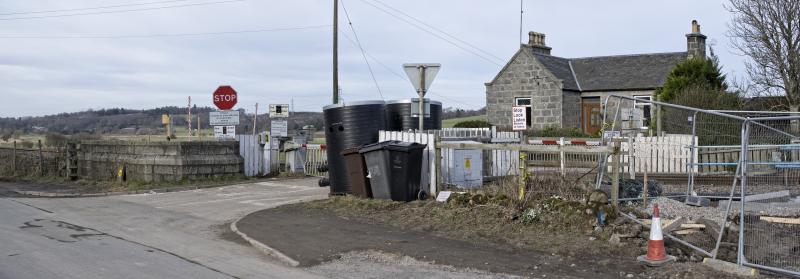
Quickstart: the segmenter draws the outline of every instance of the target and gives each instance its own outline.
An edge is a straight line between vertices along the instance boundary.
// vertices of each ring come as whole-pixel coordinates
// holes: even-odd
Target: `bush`
[[[471,120],[467,121],[464,121],[457,123],[452,127],[456,128],[487,128],[491,127],[491,124],[486,121],[482,120]]]
[[[597,137],[597,135],[592,135],[584,133],[581,129],[575,128],[562,128],[548,127],[543,129],[531,132],[528,136],[537,137],[568,137],[572,138],[593,137]]]

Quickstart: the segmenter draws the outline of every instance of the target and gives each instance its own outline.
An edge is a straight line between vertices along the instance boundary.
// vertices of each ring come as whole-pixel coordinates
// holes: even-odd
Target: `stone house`
[[[501,129],[510,130],[512,119],[512,106],[525,106],[528,130],[536,130],[549,127],[564,128],[572,127],[579,128],[587,133],[596,133],[602,126],[602,115],[601,102],[610,94],[624,95],[644,99],[651,99],[656,89],[662,86],[668,73],[680,62],[693,57],[706,57],[706,36],[700,33],[700,27],[697,21],[692,21],[692,33],[686,34],[687,50],[679,52],[636,54],[577,58],[564,58],[551,55],[551,48],[545,44],[545,34],[530,31],[528,44],[523,44],[492,81],[485,83],[488,121]],[[649,108],[647,103],[636,103],[637,108],[641,108],[645,118],[649,118]]]

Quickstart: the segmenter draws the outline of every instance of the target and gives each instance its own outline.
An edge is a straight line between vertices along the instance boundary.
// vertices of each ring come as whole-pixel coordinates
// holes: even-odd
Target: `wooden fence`
[[[8,148],[4,147],[0,148],[0,176],[42,176],[61,177],[66,176],[66,152],[62,149],[44,149],[39,142],[37,148],[20,148],[14,147]]]

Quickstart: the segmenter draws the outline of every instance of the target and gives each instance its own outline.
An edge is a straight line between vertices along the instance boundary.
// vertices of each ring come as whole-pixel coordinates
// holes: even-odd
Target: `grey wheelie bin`
[[[397,201],[412,201],[418,199],[423,199],[427,197],[426,191],[420,187],[422,159],[422,153],[426,145],[417,143],[394,141],[387,141],[362,147],[359,151],[364,156],[369,174],[373,197],[377,199],[389,199]]]

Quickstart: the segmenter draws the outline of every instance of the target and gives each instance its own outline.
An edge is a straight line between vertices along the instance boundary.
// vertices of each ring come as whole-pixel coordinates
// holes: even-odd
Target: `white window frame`
[[[634,107],[637,108],[641,108],[643,112],[646,106],[650,111],[650,118],[652,118],[652,103],[647,102],[643,102],[636,100],[634,102]],[[652,101],[652,95],[641,95],[637,96],[633,96],[634,99],[638,99]],[[649,125],[645,126],[642,128],[649,128]],[[650,120],[652,119],[647,119]]]

